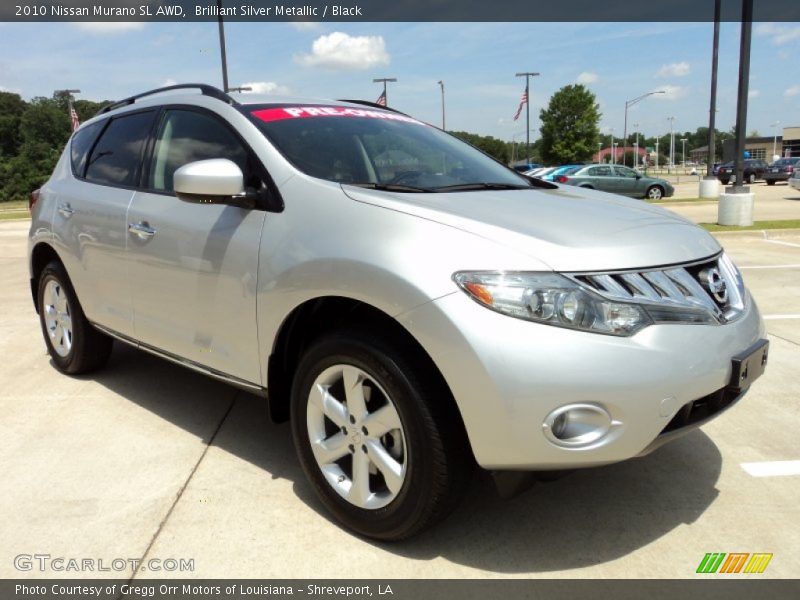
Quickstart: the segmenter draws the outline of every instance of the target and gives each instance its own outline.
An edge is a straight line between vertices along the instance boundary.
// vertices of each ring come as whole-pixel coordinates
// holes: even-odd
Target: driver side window
[[[250,185],[249,152],[229,128],[212,116],[200,112],[188,110],[168,110],[163,118],[155,143],[148,176],[148,188],[155,191],[173,193],[173,177],[176,170],[187,163],[202,160],[218,158],[226,158],[237,164],[244,174],[245,185]]]

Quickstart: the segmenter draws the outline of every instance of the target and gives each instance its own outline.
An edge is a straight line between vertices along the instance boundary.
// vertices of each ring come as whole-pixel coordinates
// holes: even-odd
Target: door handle
[[[74,212],[69,203],[59,204],[57,211],[65,218],[70,218]]]
[[[156,233],[156,229],[152,228],[145,220],[145,222],[141,222],[129,224],[128,231],[138,237],[142,240],[148,240],[152,238]]]

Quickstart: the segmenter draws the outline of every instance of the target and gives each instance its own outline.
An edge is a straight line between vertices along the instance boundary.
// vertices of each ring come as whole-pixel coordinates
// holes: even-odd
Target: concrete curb
[[[787,229],[772,229],[733,231],[710,231],[711,235],[723,237],[730,237],[750,239],[771,239],[800,234],[800,228],[789,228]]]

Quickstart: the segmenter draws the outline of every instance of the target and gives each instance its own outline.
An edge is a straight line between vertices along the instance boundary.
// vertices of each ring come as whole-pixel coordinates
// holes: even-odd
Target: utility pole
[[[373,79],[373,83],[383,83],[383,95],[387,108],[389,104],[388,102],[387,83],[390,82],[397,82],[397,78],[377,78]]]
[[[222,69],[223,89],[226,93],[229,91],[228,86],[228,77],[227,66],[226,49],[224,27],[222,12],[222,0],[218,0],[216,1],[218,12],[218,26],[220,46],[221,62]]]
[[[530,82],[530,78],[541,75],[537,72],[523,72],[515,74],[518,77],[526,77],[526,161],[530,162],[530,105],[531,101]]]
[[[445,109],[445,89],[444,84],[441,79],[438,83],[441,89],[441,97],[442,119],[442,130],[446,132]]]

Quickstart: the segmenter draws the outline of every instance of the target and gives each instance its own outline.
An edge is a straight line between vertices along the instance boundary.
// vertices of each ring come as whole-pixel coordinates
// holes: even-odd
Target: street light
[[[614,128],[612,127],[610,128],[609,129],[610,139],[610,143],[609,148],[612,149],[612,154],[613,152],[614,140],[613,131],[614,133]],[[612,158],[613,160],[613,155]]]
[[[598,148],[597,161],[598,165],[601,161],[602,143],[603,142],[598,142]]]
[[[638,168],[638,161],[639,155],[638,151],[639,143],[639,133],[638,129],[639,127],[639,123],[634,123],[635,133],[636,137],[634,146],[636,150],[634,154],[634,168]]]
[[[682,146],[682,161],[684,169],[685,169],[686,165],[685,154],[685,146],[687,139],[688,138],[681,138]]]
[[[442,130],[446,132],[445,119],[445,89],[444,84],[442,80],[438,81],[438,83],[441,88],[441,94],[442,116]]]
[[[664,90],[659,90],[646,93],[634,99],[625,101],[624,125],[623,140],[623,149],[627,141],[627,118],[628,108],[636,104],[646,98],[653,95],[658,94],[664,94],[667,92]],[[623,164],[625,163],[624,150],[623,151]]]
[[[773,144],[773,161],[777,155],[776,151],[777,131],[778,125],[780,125],[780,121],[776,121],[769,126],[773,127],[775,129],[774,133]]]
[[[617,142],[613,142],[612,145],[612,164],[616,164],[616,152],[618,144]]]
[[[666,119],[670,121],[670,145],[669,166],[670,170],[674,165],[674,123],[675,117],[671,116]]]
[[[228,77],[227,66],[226,49],[222,6],[222,0],[217,0],[218,29],[220,45],[220,49],[223,84],[223,89],[227,94],[228,88]]]

